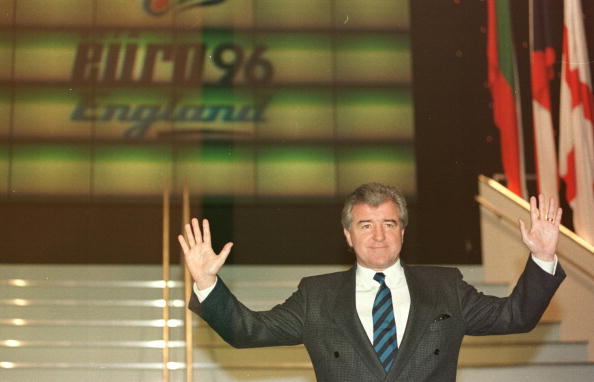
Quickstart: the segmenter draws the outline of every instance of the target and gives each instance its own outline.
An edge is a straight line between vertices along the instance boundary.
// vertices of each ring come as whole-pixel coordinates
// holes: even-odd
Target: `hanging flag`
[[[566,185],[566,197],[573,211],[573,222],[576,233],[594,245],[594,141],[593,137],[594,121],[594,104],[582,12],[580,0],[565,0],[564,7],[563,60],[561,87],[560,116],[560,137],[559,160],[560,173]]]
[[[507,187],[516,194],[525,197],[526,195],[523,144],[521,125],[521,116],[519,104],[520,96],[518,84],[511,23],[510,6],[509,0],[488,0],[488,34],[487,45],[488,77],[493,103],[494,123],[499,128],[501,153],[504,173],[507,179]]]
[[[558,182],[556,150],[551,111],[550,82],[554,77],[555,52],[553,46],[551,34],[550,12],[552,8],[551,0],[531,0],[530,24],[531,72],[532,107],[535,154],[535,166],[537,178],[538,192],[558,199]]]

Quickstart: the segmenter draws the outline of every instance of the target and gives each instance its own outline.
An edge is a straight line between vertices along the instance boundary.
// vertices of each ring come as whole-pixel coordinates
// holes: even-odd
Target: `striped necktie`
[[[372,311],[373,315],[373,346],[386,372],[390,369],[394,361],[395,356],[398,349],[397,345],[396,328],[391,293],[385,282],[385,275],[382,273],[376,273],[374,279],[381,285],[375,298]]]

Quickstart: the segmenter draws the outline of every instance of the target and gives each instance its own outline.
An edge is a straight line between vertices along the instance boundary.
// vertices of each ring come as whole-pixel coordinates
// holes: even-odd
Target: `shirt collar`
[[[379,285],[373,278],[377,271],[365,267],[357,263],[356,274],[356,279],[357,289],[371,289]],[[389,288],[392,288],[405,279],[404,271],[399,258],[396,263],[387,268],[382,271],[386,277],[386,283]]]

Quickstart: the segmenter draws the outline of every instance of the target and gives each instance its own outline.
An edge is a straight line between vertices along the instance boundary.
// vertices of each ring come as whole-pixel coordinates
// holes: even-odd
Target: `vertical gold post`
[[[193,378],[193,336],[192,313],[189,309],[185,309],[185,344],[186,372],[186,382],[192,382]],[[187,180],[184,180],[182,214],[183,224],[190,222],[190,205],[189,188]],[[187,266],[184,266],[184,290],[186,305],[189,301],[191,296],[193,282],[188,269]]]
[[[163,333],[162,331],[163,345],[162,357],[163,365],[163,382],[169,382],[169,370],[168,366],[169,362],[169,306],[169,285],[170,263],[170,253],[169,249],[170,245],[169,229],[170,223],[170,193],[169,184],[166,183],[163,194],[163,198],[162,241],[162,263],[163,297],[163,309],[162,313],[163,317]]]

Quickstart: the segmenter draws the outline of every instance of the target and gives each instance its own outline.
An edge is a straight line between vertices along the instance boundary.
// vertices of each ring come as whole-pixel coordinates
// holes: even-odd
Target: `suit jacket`
[[[201,303],[193,296],[188,307],[203,318],[227,342],[237,348],[304,344],[310,356],[318,381],[416,381],[455,381],[459,350],[464,335],[484,335],[526,332],[536,325],[565,275],[559,265],[555,275],[549,274],[529,259],[526,267],[511,295],[505,299],[484,295],[462,280],[462,274],[456,268],[403,265],[411,297],[411,306],[405,332],[394,364],[388,373],[384,371],[372,346],[359,320],[355,305],[355,266],[347,271],[303,278],[297,290],[283,303],[268,311],[260,312],[251,311],[237,300],[220,279],[210,295]]]

